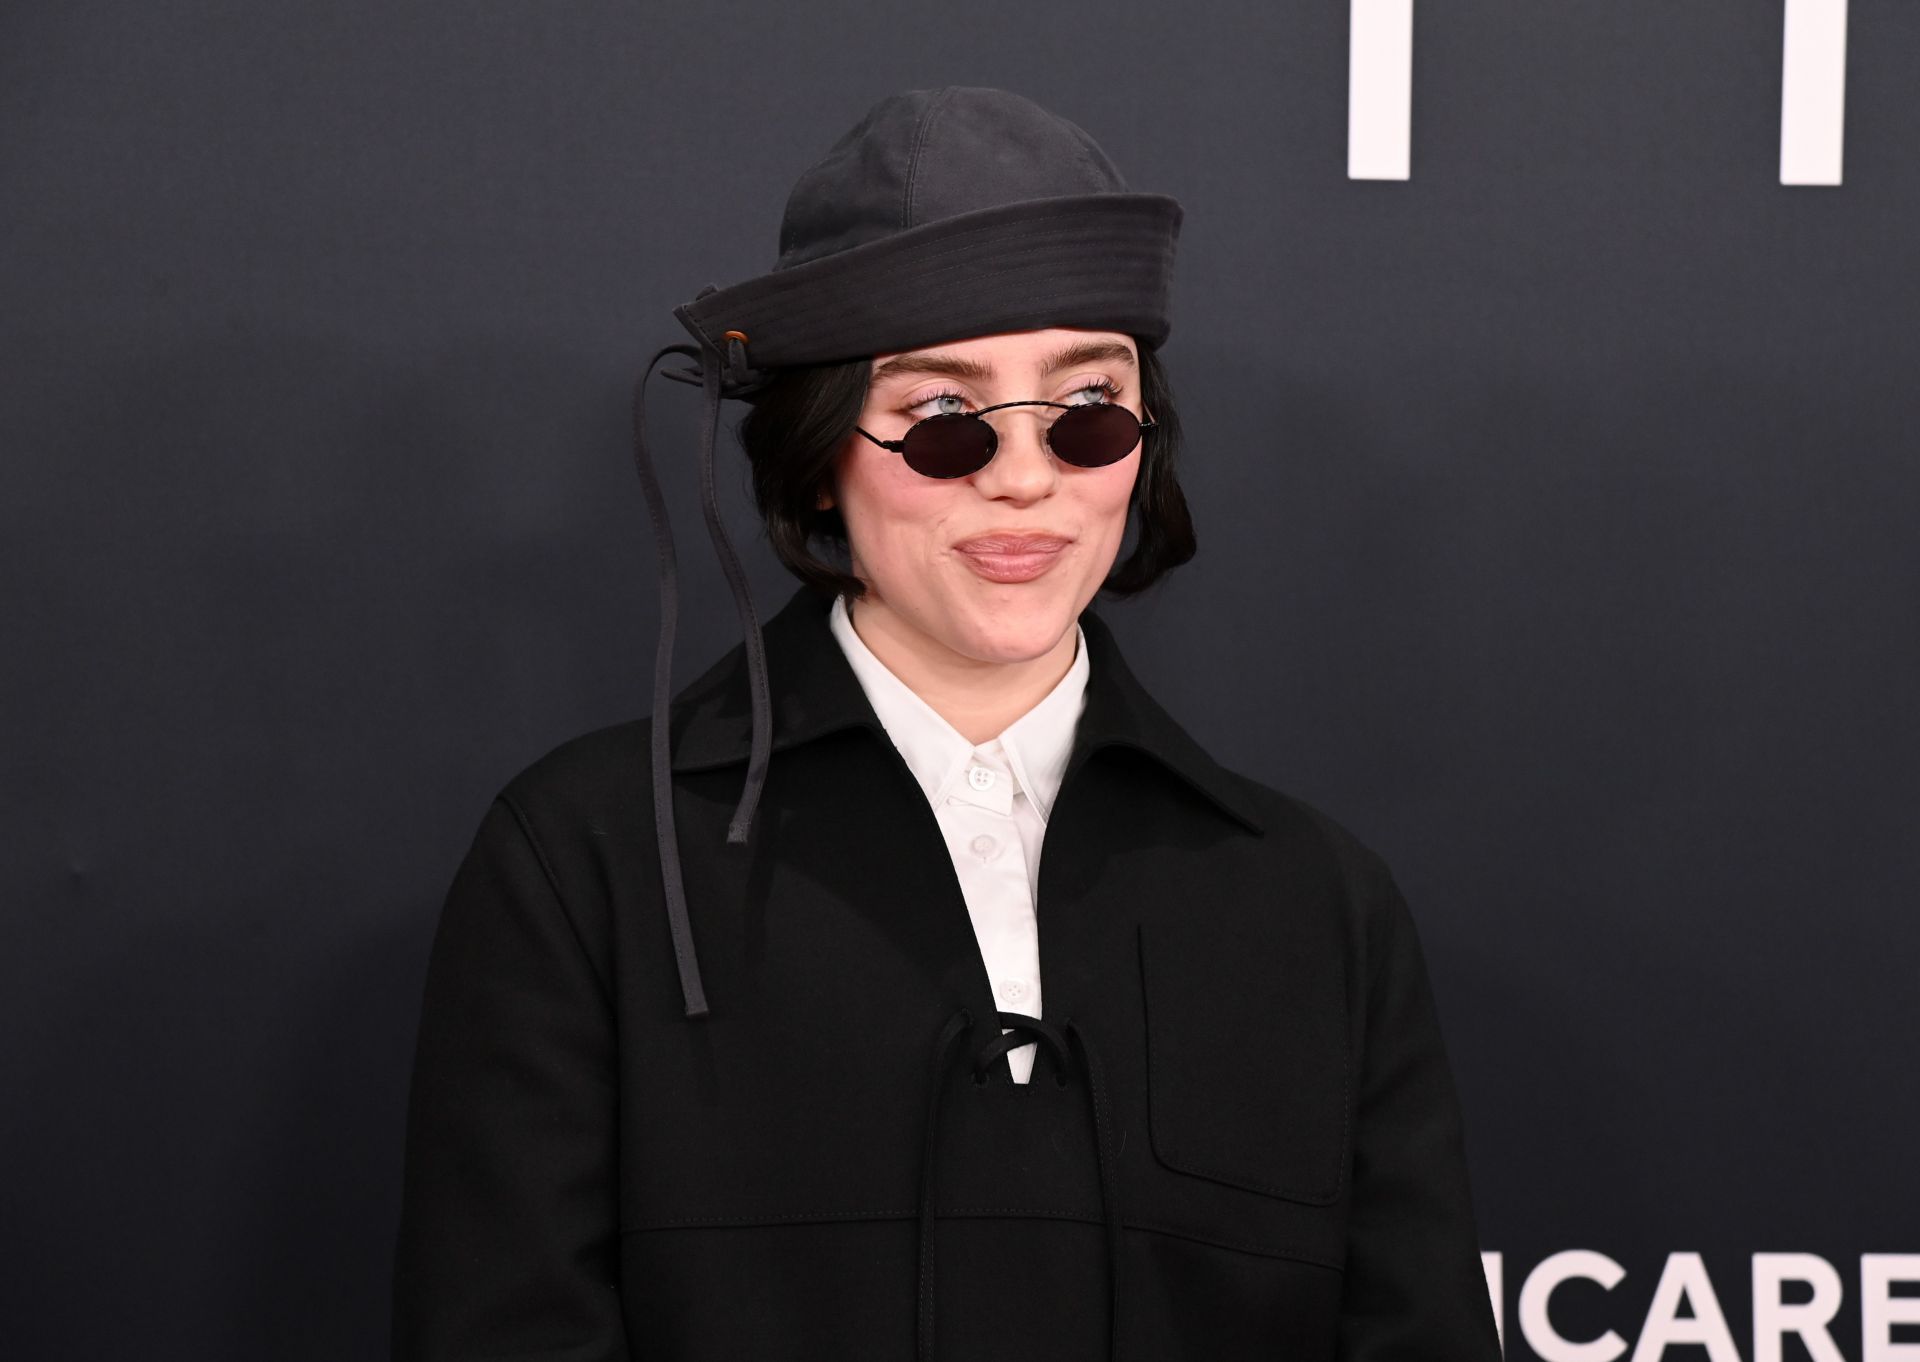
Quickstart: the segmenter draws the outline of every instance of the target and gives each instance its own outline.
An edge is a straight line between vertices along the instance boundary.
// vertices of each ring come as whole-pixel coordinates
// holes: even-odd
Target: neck
[[[908,623],[870,594],[866,598],[847,602],[849,621],[861,640],[874,656],[968,741],[977,745],[995,738],[1042,699],[1060,682],[1075,661],[1078,629],[1070,626],[1046,653],[1017,662],[985,661],[958,653]]]

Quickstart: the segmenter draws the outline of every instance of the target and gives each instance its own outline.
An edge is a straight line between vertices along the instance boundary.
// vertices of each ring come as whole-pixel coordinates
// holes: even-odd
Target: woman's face
[[[1105,467],[1083,468],[1056,459],[1044,443],[1045,426],[1061,412],[1052,407],[1020,405],[986,415],[998,434],[998,450],[985,468],[966,477],[936,480],[912,470],[899,455],[854,432],[837,460],[834,495],[822,494],[822,506],[838,504],[848,532],[853,572],[869,586],[855,613],[923,651],[941,649],[982,662],[1025,662],[1059,645],[1108,575],[1122,542],[1142,448]],[[918,418],[1030,398],[1069,404],[1111,400],[1142,416],[1137,349],[1127,334],[1066,327],[976,337],[873,358],[871,382],[859,425],[879,439],[898,440]],[[995,537],[1049,535],[1056,546],[1042,558],[995,556]]]

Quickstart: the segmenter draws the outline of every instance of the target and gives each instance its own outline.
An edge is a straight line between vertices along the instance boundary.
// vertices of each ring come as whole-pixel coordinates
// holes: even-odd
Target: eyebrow
[[[994,367],[981,361],[932,352],[899,356],[874,367],[870,382],[876,386],[903,375],[937,374],[977,381],[990,381],[994,376]],[[1043,374],[1049,376],[1063,369],[1087,363],[1113,363],[1133,367],[1136,363],[1132,351],[1125,345],[1111,341],[1082,341],[1070,344],[1048,357],[1043,366]]]

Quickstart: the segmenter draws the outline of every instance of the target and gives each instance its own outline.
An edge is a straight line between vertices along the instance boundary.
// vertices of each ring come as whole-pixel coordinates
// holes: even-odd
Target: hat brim
[[[1153,350],[1169,335],[1172,274],[1182,210],[1177,200],[1162,194],[1111,192],[1023,200],[950,217],[713,291],[674,309],[674,314],[704,347],[721,354],[729,330],[744,334],[748,361],[756,369],[864,358],[972,336],[1053,326],[1095,326],[1126,332]]]

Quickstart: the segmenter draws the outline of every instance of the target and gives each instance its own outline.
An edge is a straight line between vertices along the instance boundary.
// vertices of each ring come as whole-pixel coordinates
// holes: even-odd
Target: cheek
[[[873,458],[856,449],[843,458],[838,473],[842,513],[854,548],[869,562],[907,554],[936,537],[939,526],[948,518],[954,497],[954,488],[912,472],[895,454],[873,448]]]
[[[1122,536],[1140,466],[1140,458],[1136,454],[1104,469],[1086,471],[1087,500],[1096,518],[1101,520],[1116,538]]]

